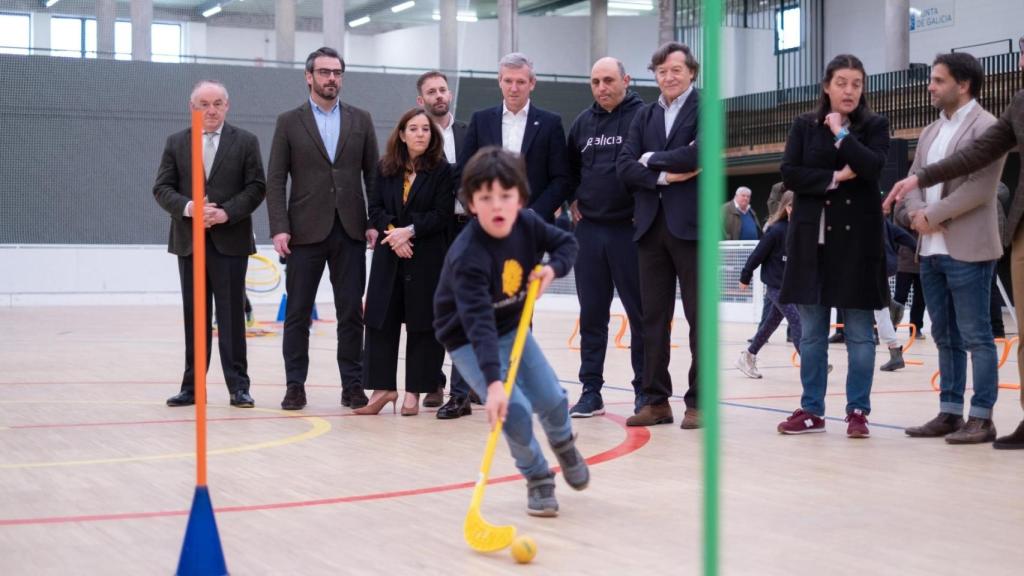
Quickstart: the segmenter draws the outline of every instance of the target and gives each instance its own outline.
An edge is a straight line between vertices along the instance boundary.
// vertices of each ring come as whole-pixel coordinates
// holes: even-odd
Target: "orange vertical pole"
[[[193,210],[192,228],[193,244],[194,360],[194,374],[196,425],[197,486],[207,486],[206,463],[206,357],[207,351],[206,332],[206,277],[205,254],[205,228],[202,215],[204,210],[205,180],[202,145],[202,127],[203,111],[193,110],[191,121],[191,153]]]

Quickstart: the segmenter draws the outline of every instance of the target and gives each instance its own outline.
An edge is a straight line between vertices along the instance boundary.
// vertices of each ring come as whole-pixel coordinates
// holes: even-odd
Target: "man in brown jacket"
[[[995,263],[1003,252],[999,237],[996,186],[1004,165],[1001,159],[972,174],[910,191],[897,208],[897,220],[903,225],[912,227],[920,234],[917,249],[920,259],[920,276],[938,353],[941,378],[940,414],[923,425],[905,429],[910,437],[944,437],[951,445],[994,441],[996,433],[991,417],[998,391],[998,363],[989,314],[989,295]],[[968,53],[939,54],[933,63],[928,89],[933,105],[941,110],[940,117],[921,132],[911,172],[915,173],[927,164],[937,162],[967,147],[997,121],[975,101],[983,83],[984,72],[979,62]],[[974,389],[967,424],[963,419],[967,371],[965,358],[970,351]]]
[[[996,123],[991,126],[970,145],[958,151],[940,162],[917,169],[912,175],[895,184],[885,203],[890,206],[915,190],[969,175],[999,160],[1016,146],[1019,152],[1024,156],[1024,90],[1018,92]],[[1011,262],[1015,305],[1017,310],[1018,332],[1024,334],[1024,238],[1024,226],[1020,226],[1024,212],[1024,165],[1022,165],[1017,192],[1012,199],[1003,240],[1011,240],[1012,257]],[[1024,420],[1012,434],[995,439],[994,446],[998,449],[1024,449]],[[1018,371],[1024,371],[1024,351],[1018,346]],[[1019,44],[1021,49],[1020,68],[1024,70],[1024,37],[1020,37]],[[1024,407],[1024,387],[1021,400]],[[942,221],[929,224],[939,225]]]
[[[361,356],[363,331],[362,302],[366,273],[365,246],[376,241],[376,231],[368,230],[364,191],[373,188],[379,154],[372,119],[367,112],[338,100],[345,63],[334,49],[323,47],[308,55],[304,73],[311,95],[300,107],[279,115],[271,147],[267,181],[267,202],[270,230],[276,252],[287,259],[286,291],[288,295],[283,341],[287,389],[281,408],[295,411],[307,405],[304,385],[308,370],[309,332],[314,301],[325,265],[329,268],[337,319],[337,360],[342,382],[342,405],[358,408],[368,403],[361,384]],[[290,193],[286,193],[286,182],[291,179]]]

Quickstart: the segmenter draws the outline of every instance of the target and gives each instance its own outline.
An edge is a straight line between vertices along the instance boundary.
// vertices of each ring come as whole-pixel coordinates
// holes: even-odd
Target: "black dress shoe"
[[[464,416],[472,415],[472,410],[470,400],[468,397],[453,396],[438,410],[435,416],[439,419],[455,419]]]
[[[281,403],[281,408],[284,410],[299,410],[305,407],[307,402],[303,384],[288,384],[286,394]]]
[[[168,399],[166,402],[167,406],[174,407],[189,406],[194,405],[195,401],[194,392],[190,391],[183,391]]]
[[[357,387],[352,389],[343,389],[341,397],[341,405],[355,409],[365,407],[368,403],[368,399],[362,387]]]
[[[237,390],[231,394],[230,405],[243,408],[250,408],[254,407],[254,401],[253,399],[247,390]]]
[[[994,441],[993,446],[996,449],[1010,450],[1011,449],[1024,449],[1024,421],[1022,421],[1013,433],[998,438]]]
[[[435,408],[441,406],[444,401],[444,391],[443,387],[439,387],[435,392],[427,393],[423,401],[423,407],[428,408]]]
[[[839,343],[845,343],[845,336],[843,332],[837,332],[828,339],[828,343],[832,344]]]

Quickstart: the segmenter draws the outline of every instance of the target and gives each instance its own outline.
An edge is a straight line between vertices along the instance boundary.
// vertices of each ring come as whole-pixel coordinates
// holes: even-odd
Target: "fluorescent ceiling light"
[[[349,26],[353,28],[369,23],[371,20],[370,16],[365,16],[349,22]]]
[[[645,1],[633,2],[627,0],[608,1],[608,9],[640,11],[649,11],[653,10],[653,5],[649,2]]]
[[[457,21],[462,22],[478,22],[478,17],[476,12],[468,11],[458,12],[456,18]],[[433,21],[440,21],[441,19],[439,11],[434,11],[431,16]]]
[[[208,18],[221,12],[223,7],[219,4],[217,4],[209,8],[201,13],[204,18]]]
[[[46,9],[47,8],[51,7],[60,1],[58,0],[46,0],[45,5]]]
[[[390,8],[392,13],[398,13],[413,7],[415,6],[415,1],[409,0],[410,1],[403,2]]]

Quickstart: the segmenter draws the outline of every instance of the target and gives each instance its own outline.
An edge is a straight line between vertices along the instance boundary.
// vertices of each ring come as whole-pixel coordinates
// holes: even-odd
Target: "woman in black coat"
[[[781,169],[785,186],[796,194],[787,237],[787,260],[779,301],[798,305],[802,328],[801,353],[801,381],[804,389],[800,408],[777,427],[780,433],[792,434],[824,431],[825,398],[828,366],[828,334],[831,307],[843,309],[849,366],[846,380],[848,436],[860,438],[869,436],[866,417],[870,410],[870,393],[874,369],[873,311],[886,306],[889,299],[883,242],[883,222],[879,181],[889,147],[888,120],[871,112],[864,95],[866,76],[861,60],[851,55],[839,55],[826,66],[818,111],[797,117],[788,136]]]
[[[354,411],[359,414],[377,414],[386,405],[397,401],[397,362],[402,323],[406,326],[405,398],[401,411],[402,415],[418,414],[419,394],[436,391],[445,350],[435,339],[433,327],[433,296],[438,283],[447,247],[445,233],[452,217],[454,180],[451,167],[443,156],[443,135],[421,108],[405,112],[389,139],[387,149],[378,166],[377,185],[368,192],[369,226],[380,234],[373,254],[364,312],[366,330],[363,360],[363,383],[366,388],[374,391],[366,407]]]

